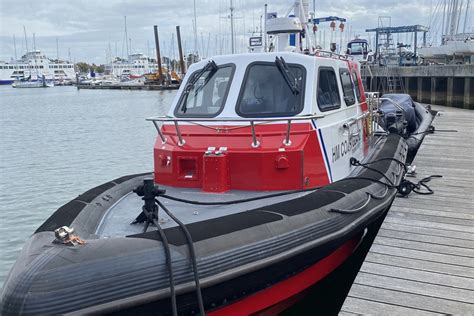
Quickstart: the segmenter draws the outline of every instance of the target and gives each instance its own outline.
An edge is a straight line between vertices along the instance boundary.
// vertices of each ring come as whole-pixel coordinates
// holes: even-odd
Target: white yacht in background
[[[474,62],[474,30],[472,26],[472,9],[470,5],[470,1],[462,1],[450,0],[441,2],[440,0],[431,18],[433,22],[430,26],[430,33],[435,35],[441,32],[441,42],[438,46],[436,40],[437,36],[433,36],[432,42],[418,50],[420,55],[426,59],[432,61],[446,63],[444,62],[453,63]]]
[[[141,53],[136,53],[128,56],[128,60],[123,59],[116,57],[108,66],[107,64],[105,70],[106,74],[113,75],[117,77],[128,77],[141,76],[145,74],[157,72],[158,66],[155,59],[150,58],[145,55]]]
[[[22,56],[20,60],[13,60],[9,62],[0,61],[0,84],[11,84],[16,81],[21,80],[28,80],[26,79],[34,80],[44,75],[46,79],[61,82],[71,81],[75,79],[75,75],[74,64],[68,61],[56,60],[51,59],[42,54],[40,50],[35,50],[28,52]]]

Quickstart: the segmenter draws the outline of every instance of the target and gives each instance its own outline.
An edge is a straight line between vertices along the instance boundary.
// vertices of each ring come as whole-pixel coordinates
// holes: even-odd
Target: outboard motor
[[[406,132],[406,128],[407,124],[402,111],[398,110],[396,111],[387,113],[382,116],[384,124],[383,128],[389,132],[389,133],[393,133],[398,134],[402,136],[405,136]]]
[[[406,94],[386,94],[381,97],[382,102],[379,107],[379,114],[381,118],[380,124],[387,132],[399,134],[404,137],[407,137],[417,129],[417,124],[414,104],[410,96]]]

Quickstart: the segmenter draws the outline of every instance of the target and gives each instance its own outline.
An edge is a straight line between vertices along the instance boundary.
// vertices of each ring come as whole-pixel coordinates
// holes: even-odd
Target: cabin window
[[[359,55],[366,54],[367,52],[367,44],[363,42],[352,42],[348,44],[348,48],[350,49],[350,54],[353,55]]]
[[[175,116],[180,117],[213,117],[219,114],[223,109],[229,90],[233,76],[235,67],[232,63],[223,65],[211,67],[207,66],[206,70],[202,73],[203,68],[194,72],[189,78],[174,112]]]
[[[355,91],[357,99],[359,102],[363,102],[362,101],[361,87],[360,87],[358,79],[357,74],[354,70],[352,73],[353,77],[353,81],[355,86]]]
[[[344,100],[347,106],[355,104],[356,101],[354,93],[354,87],[352,81],[351,76],[348,70],[346,69],[341,69],[340,72],[340,77],[343,90],[344,98]]]
[[[337,78],[335,72],[332,68],[319,68],[318,82],[317,101],[320,111],[327,111],[339,108],[341,104],[338,86],[337,83]]]
[[[265,117],[292,116],[298,114],[303,110],[305,81],[305,67],[293,64],[287,64],[288,68],[290,80],[287,81],[279,67],[273,62],[257,62],[249,65],[246,71],[243,84],[236,107],[236,112],[243,117]]]

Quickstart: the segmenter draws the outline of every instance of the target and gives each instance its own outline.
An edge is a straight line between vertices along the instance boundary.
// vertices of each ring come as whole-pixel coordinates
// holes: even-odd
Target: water
[[[81,193],[100,184],[124,175],[149,171],[153,170],[153,145],[157,134],[152,123],[145,121],[146,117],[165,114],[176,92],[170,91],[78,90],[74,87],[57,87],[45,89],[14,89],[9,86],[0,86],[0,289],[24,242],[55,210]]]

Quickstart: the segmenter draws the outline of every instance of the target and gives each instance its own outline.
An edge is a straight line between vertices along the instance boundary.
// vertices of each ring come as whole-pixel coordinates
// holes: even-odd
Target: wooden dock
[[[434,195],[422,195],[412,194],[407,198],[396,198],[355,280],[340,312],[341,315],[356,314],[400,314],[407,315],[430,314],[474,314],[474,134],[474,111],[444,107],[432,107],[442,113],[435,120],[433,124],[438,131],[426,137],[414,162],[417,167],[417,179],[438,173],[444,178],[433,180],[427,184],[435,191]],[[446,130],[458,130],[450,133]]]
[[[114,90],[168,90],[175,90],[179,89],[180,84],[160,85],[147,85],[139,84],[135,85],[127,84],[102,85],[80,84],[76,84],[77,89],[91,89]]]

